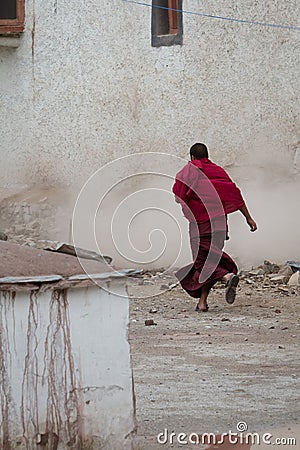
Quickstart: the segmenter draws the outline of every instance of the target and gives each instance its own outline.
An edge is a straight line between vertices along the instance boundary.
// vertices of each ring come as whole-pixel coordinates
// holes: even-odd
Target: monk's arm
[[[179,180],[177,178],[174,185],[173,184],[173,189],[172,189],[175,196],[175,201],[178,203],[180,203],[182,199],[184,201],[187,188],[187,186]]]
[[[256,223],[251,216],[247,207],[245,203],[244,203],[243,207],[240,210],[241,212],[244,216],[247,222],[250,227],[250,230],[253,232],[257,230],[257,225]]]

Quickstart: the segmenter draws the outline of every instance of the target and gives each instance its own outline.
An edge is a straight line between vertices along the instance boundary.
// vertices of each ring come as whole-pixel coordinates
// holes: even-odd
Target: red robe
[[[181,204],[185,217],[191,222],[196,222],[201,223],[206,222],[217,217],[221,217],[238,210],[242,208],[245,203],[240,191],[225,171],[219,166],[213,163],[208,158],[201,158],[203,159],[190,161],[176,176],[176,181],[172,189],[177,201]]]
[[[227,273],[237,273],[237,266],[228,254],[223,251],[224,242],[227,235],[227,224],[226,215],[242,208],[245,203],[240,191],[223,169],[206,158],[189,162],[177,175],[173,190],[177,201],[181,204],[184,215],[190,222],[190,241],[193,259],[193,263],[179,270],[176,275],[185,291],[193,297],[198,298],[201,294],[201,288],[205,283],[211,287]]]

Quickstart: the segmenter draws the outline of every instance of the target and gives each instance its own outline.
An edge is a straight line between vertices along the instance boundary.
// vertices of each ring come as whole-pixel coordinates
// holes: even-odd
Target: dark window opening
[[[0,34],[13,34],[22,32],[24,29],[24,0],[0,0]]]
[[[182,0],[152,0],[152,46],[167,46],[171,45],[182,44]]]
[[[1,0],[0,3],[0,19],[16,19],[16,0]]]

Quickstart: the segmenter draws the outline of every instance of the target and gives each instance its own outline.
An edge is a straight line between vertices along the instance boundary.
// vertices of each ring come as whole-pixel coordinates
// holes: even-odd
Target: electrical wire
[[[172,8],[164,7],[165,6],[154,5],[139,1],[135,0],[121,0],[121,1],[148,7],[161,9],[174,11],[179,12],[186,14],[195,15],[203,17],[221,20],[231,21],[233,22],[251,25],[256,25],[260,26],[287,29],[296,31],[300,31],[300,26],[288,25],[273,23],[262,22],[258,21],[254,21],[243,19],[239,19],[235,18],[216,15],[207,14],[199,12],[190,11]]]

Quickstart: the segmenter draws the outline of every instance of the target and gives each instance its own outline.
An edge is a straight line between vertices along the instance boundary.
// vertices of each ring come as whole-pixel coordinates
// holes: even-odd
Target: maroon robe
[[[228,254],[223,251],[225,239],[228,239],[227,214],[242,208],[245,203],[239,190],[222,168],[213,163],[207,158],[190,162],[176,175],[176,179],[173,189],[177,202],[181,204],[184,215],[190,221],[189,230],[191,247],[193,259],[193,263],[180,269],[176,274],[184,290],[192,297],[199,298],[201,294],[201,288],[204,284],[211,287],[227,273],[237,273],[237,266]]]

